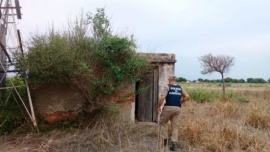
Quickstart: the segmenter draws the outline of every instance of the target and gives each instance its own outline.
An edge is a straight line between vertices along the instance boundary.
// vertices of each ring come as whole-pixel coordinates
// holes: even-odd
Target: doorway
[[[158,116],[158,112],[157,112],[159,97],[158,99],[159,85],[159,67],[155,65],[152,69],[141,81],[137,82],[135,88],[136,88],[136,92],[135,111],[135,116],[136,120],[144,122],[157,122]]]

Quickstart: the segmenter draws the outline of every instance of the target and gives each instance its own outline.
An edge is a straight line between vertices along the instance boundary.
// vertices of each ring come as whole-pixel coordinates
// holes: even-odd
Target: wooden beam
[[[0,7],[0,9],[16,9],[16,7],[13,7],[8,6],[4,7]]]
[[[1,0],[0,3],[0,8],[2,5],[3,0]],[[0,9],[0,19],[2,17],[2,13]]]
[[[16,72],[20,72],[20,70],[8,70],[6,71],[0,71],[0,73],[10,73],[8,72],[12,73]]]
[[[3,0],[1,0],[0,3],[0,7],[1,7]]]
[[[18,29],[17,31],[19,42],[20,47],[22,55],[24,55],[23,50],[21,38],[20,30]]]
[[[17,14],[17,18],[20,19],[21,19],[21,14],[20,7],[21,9],[19,2],[19,0],[15,0],[15,5]]]
[[[9,62],[12,62],[10,57],[7,51],[6,50],[5,46],[3,45],[1,41],[0,42],[0,46],[6,55],[7,57]]]

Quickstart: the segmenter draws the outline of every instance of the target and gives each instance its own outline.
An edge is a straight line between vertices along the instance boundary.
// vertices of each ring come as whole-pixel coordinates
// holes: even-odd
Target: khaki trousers
[[[177,142],[178,140],[178,135],[179,123],[180,107],[174,106],[164,106],[162,112],[160,116],[161,134],[162,138],[168,138],[168,131],[167,124],[170,119],[172,131],[172,135],[171,139],[173,142]]]

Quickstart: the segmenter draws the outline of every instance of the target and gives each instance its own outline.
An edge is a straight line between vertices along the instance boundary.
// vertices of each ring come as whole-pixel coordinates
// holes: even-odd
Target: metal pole
[[[39,129],[38,128],[36,119],[34,110],[32,101],[30,91],[27,80],[25,77],[25,83],[27,90],[28,97],[29,101],[30,107],[32,118],[33,124],[35,128],[36,128],[38,133],[39,133]]]
[[[160,151],[162,147],[161,144],[161,137],[160,132],[161,134],[161,129],[159,117],[160,117],[160,113],[158,111],[158,121],[157,119],[158,123],[158,151]]]

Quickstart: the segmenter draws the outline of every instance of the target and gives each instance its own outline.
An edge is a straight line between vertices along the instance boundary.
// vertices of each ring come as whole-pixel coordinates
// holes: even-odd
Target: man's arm
[[[183,91],[183,96],[181,100],[181,104],[189,100],[190,97],[189,96],[187,92]]]
[[[161,108],[165,100],[165,96],[163,95],[161,95],[158,106],[158,112],[161,112]]]
[[[163,105],[165,101],[165,99],[167,95],[168,91],[168,87],[164,87],[163,91],[162,92],[161,96],[159,100],[158,108],[158,112],[161,112],[161,108]]]

